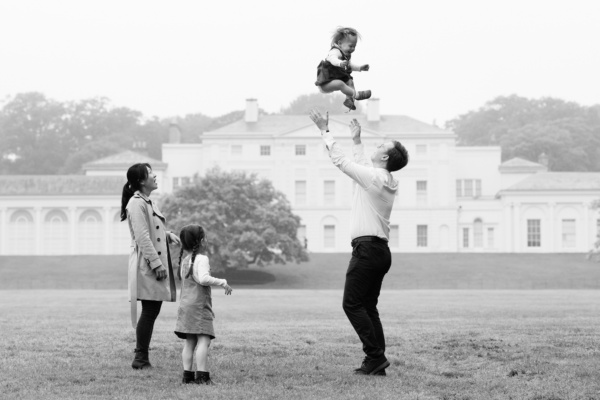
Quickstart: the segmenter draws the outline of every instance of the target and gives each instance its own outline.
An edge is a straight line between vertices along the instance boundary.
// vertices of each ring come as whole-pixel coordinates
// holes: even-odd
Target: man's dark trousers
[[[343,299],[343,308],[349,320],[363,344],[363,350],[369,358],[376,359],[385,353],[385,338],[377,307],[378,299],[385,274],[389,271],[391,264],[391,254],[387,242],[382,239],[371,241],[363,241],[359,238],[352,242],[353,248],[352,257],[347,271]]]

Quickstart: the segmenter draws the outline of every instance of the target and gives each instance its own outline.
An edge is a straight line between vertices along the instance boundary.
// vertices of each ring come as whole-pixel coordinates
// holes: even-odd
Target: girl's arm
[[[208,257],[204,256],[198,255],[195,260],[194,265],[194,271],[193,276],[195,281],[199,284],[205,286],[219,286],[226,287],[228,282],[224,279],[215,278],[210,275],[210,269]]]

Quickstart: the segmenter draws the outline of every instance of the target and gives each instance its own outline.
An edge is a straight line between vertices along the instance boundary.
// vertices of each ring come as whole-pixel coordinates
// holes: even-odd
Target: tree
[[[55,174],[61,166],[65,156],[73,145],[73,140],[65,128],[67,111],[64,105],[56,101],[46,98],[43,94],[32,92],[17,95],[3,107],[0,120],[0,142],[2,170],[10,174]]]
[[[345,95],[337,93],[328,94],[318,93],[309,94],[301,95],[291,102],[289,106],[281,110],[281,113],[287,115],[308,115],[309,111],[314,108],[324,111],[329,111],[330,114],[342,114],[348,112],[347,108],[342,104],[345,99]],[[362,107],[361,102],[355,102],[357,109],[357,113],[361,113]]]
[[[471,111],[448,122],[446,126],[454,131],[458,137],[458,144],[470,146],[501,145],[503,158],[521,157],[536,161],[542,152],[549,155],[550,170],[577,171],[600,171],[600,106],[584,107],[574,103],[552,98],[529,99],[513,95],[506,97],[497,97],[476,111]]]
[[[248,175],[244,172],[225,172],[216,168],[208,171],[204,177],[196,176],[193,183],[164,198],[161,208],[170,224],[178,231],[188,223],[197,223],[205,228],[209,245],[211,264],[219,269],[236,268],[245,268],[253,264],[263,266],[272,263],[282,264],[293,261],[297,262],[306,261],[308,257],[303,246],[296,237],[300,218],[293,214],[289,203],[283,193],[276,191],[269,180],[258,180],[255,174]]]

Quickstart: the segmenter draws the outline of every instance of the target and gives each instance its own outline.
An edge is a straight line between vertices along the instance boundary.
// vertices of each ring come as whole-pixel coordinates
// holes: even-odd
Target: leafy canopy
[[[284,194],[276,190],[270,181],[264,179],[260,180],[254,175],[239,171],[227,172],[215,168],[210,170],[202,177],[196,176],[191,184],[176,191],[162,200],[161,208],[170,225],[178,233],[183,226],[192,223],[197,223],[204,227],[209,245],[209,255],[212,265],[219,269],[234,268],[245,268],[252,264],[263,266],[272,263],[284,264],[293,261],[297,262],[309,260],[306,252],[296,236],[300,218],[292,213],[291,207]]]

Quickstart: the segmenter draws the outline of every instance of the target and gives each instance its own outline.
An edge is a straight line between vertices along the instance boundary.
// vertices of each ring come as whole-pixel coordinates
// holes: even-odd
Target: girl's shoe
[[[371,90],[368,90],[364,91],[359,91],[356,93],[355,100],[359,100],[369,99],[371,96]]]
[[[350,110],[356,110],[356,106],[354,104],[354,100],[350,98],[346,98],[346,100],[342,104]]]
[[[184,384],[195,383],[194,371],[188,371],[184,370],[183,374],[182,383]]]
[[[200,371],[196,371],[196,376],[195,383],[200,384],[209,385],[213,385],[213,383],[211,379],[210,380],[210,376],[209,372]]]

